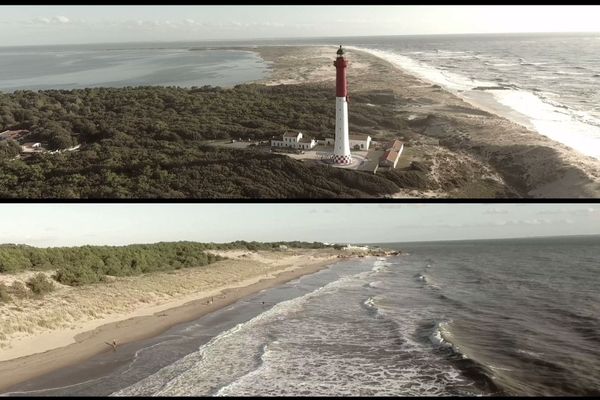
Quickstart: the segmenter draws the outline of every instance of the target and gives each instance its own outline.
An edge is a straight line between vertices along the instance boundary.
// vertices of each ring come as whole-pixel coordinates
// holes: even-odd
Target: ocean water
[[[600,158],[600,33],[592,34],[535,34],[457,35],[417,36],[375,38],[353,38],[348,44],[382,58],[410,73],[453,92],[472,104],[506,117],[589,156]]]
[[[193,322],[172,329],[161,336],[81,364],[75,369],[15,388],[11,394],[92,395],[282,395],[600,395],[600,267],[597,262],[600,251],[600,236],[534,239],[385,244],[409,252],[402,256],[344,261],[317,273],[263,292]],[[101,376],[86,375],[86,371],[107,371]],[[117,355],[123,360],[110,360]]]
[[[167,45],[155,44],[87,45],[30,47],[8,47],[0,48],[0,91],[56,89],[70,89],[90,87],[116,87],[153,85],[160,86],[178,86],[185,87],[209,85],[227,87],[246,82],[261,79],[268,73],[267,66],[257,54],[250,51],[200,47],[182,43],[172,43]]]

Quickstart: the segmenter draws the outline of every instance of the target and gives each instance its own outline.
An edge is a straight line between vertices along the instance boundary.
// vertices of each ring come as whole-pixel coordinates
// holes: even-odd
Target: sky
[[[169,203],[139,204],[80,203],[62,204],[6,204],[0,207],[0,243],[28,244],[36,247],[92,245],[119,245],[183,240],[205,242],[228,242],[237,240],[258,241],[319,241],[333,243],[363,243],[502,238],[588,234],[600,234],[600,204],[445,204],[437,203],[415,204],[293,204],[252,203],[244,204],[206,203],[202,204]]]
[[[0,6],[0,46],[153,41],[190,41],[298,37],[473,33],[545,32],[599,32],[600,6]]]

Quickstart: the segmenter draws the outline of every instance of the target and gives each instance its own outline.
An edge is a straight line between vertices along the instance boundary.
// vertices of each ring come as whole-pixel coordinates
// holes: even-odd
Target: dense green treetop
[[[157,271],[163,271],[208,265],[224,258],[206,251],[211,250],[246,249],[254,251],[278,249],[283,245],[292,248],[324,248],[330,246],[317,242],[257,242],[237,241],[229,243],[165,242],[150,244],[137,244],[122,246],[93,246],[40,248],[24,245],[6,244],[0,245],[0,273],[12,273],[28,270],[56,270],[55,280],[65,284],[78,285],[102,281],[104,276],[128,276]]]
[[[218,139],[268,140],[280,136],[288,130],[297,130],[314,137],[332,136],[335,124],[334,94],[329,87],[316,85],[265,86],[252,84],[226,89],[211,87],[194,88],[158,87],[97,88],[74,90],[19,91],[0,94],[0,129],[29,129],[32,135],[26,140],[43,142],[49,149],[65,149],[81,143],[81,150],[50,154],[33,154],[21,159],[14,159],[19,147],[0,142],[0,197],[7,198],[302,198],[369,197],[398,192],[402,183],[397,177],[331,168],[316,162],[301,162],[288,157],[262,151],[227,149],[207,145],[208,141]],[[403,122],[389,108],[367,106],[378,101],[377,95],[361,97],[358,93],[353,100],[349,126],[355,132],[376,134],[378,128],[401,129]]]

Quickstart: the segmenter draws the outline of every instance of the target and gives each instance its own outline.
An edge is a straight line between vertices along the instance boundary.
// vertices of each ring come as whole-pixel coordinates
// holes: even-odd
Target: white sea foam
[[[275,306],[246,322],[239,324],[215,337],[194,352],[136,383],[113,394],[115,396],[183,396],[209,394],[233,379],[237,379],[256,369],[261,362],[254,357],[263,351],[267,337],[261,333],[260,327],[278,321],[284,321],[291,315],[299,311],[310,299],[354,282],[360,277],[364,277],[365,272],[359,274],[343,277],[303,296],[276,304]]]
[[[438,84],[448,89],[455,90],[467,90],[479,86],[492,86],[496,83],[479,80],[474,80],[464,76],[451,72],[440,70],[428,64],[415,60],[414,59],[394,52],[375,49],[348,46],[348,49],[355,49],[360,51],[364,51],[389,62],[396,66],[432,83]]]
[[[217,395],[233,395],[242,396],[259,394],[272,396],[299,395],[321,396],[392,395],[438,395],[446,393],[447,385],[464,382],[458,371],[447,365],[436,363],[429,351],[422,351],[418,344],[407,342],[400,346],[397,342],[397,332],[383,319],[371,319],[348,323],[346,318],[331,321],[329,312],[336,310],[347,317],[355,316],[357,311],[352,302],[340,297],[326,300],[328,304],[333,303],[324,315],[321,308],[318,314],[305,315],[301,321],[286,321],[278,325],[278,341],[270,343],[261,354],[261,366],[218,390]],[[362,303],[368,307],[375,307],[376,300],[371,297]],[[411,323],[400,328],[409,335]],[[339,308],[340,301],[348,307]]]
[[[365,300],[363,304],[370,308],[374,308],[375,307],[374,298],[372,297],[370,297],[366,300]]]
[[[340,279],[304,296],[280,303],[264,313],[217,336],[194,352],[124,390],[118,391],[116,395],[290,395],[442,395],[448,393],[448,388],[469,384],[453,366],[440,362],[438,356],[430,352],[430,348],[413,337],[417,316],[410,312],[400,325],[387,318],[375,318],[364,311],[365,306],[379,310],[379,298],[370,297],[365,300],[363,289],[373,271],[367,271]]]
[[[385,271],[389,270],[389,266],[393,265],[391,263],[387,261],[383,261],[378,259],[378,260],[374,262],[372,270],[374,272],[378,272]]]
[[[369,283],[369,286],[373,288],[385,288],[385,285],[383,281],[374,281]]]
[[[517,352],[539,359],[544,359],[545,357],[546,356],[542,353],[535,352],[526,350],[518,349]]]
[[[551,139],[564,144],[585,155],[600,159],[600,120],[585,112],[571,109],[555,101],[550,100],[544,93],[534,93],[521,89],[507,89],[505,90],[488,90],[498,104],[505,106],[526,118],[529,124],[524,124],[522,119],[516,118],[514,114],[502,112],[502,107],[489,110],[520,124],[524,125]],[[424,80],[439,85],[464,98],[461,92],[472,90],[476,87],[497,86],[495,82],[472,79],[453,72],[444,71],[406,56],[389,51],[355,47],[355,49],[364,51],[383,59],[404,70]],[[476,100],[470,98],[470,102],[477,106]]]
[[[438,347],[444,347],[453,348],[452,344],[445,340],[442,333],[446,330],[447,322],[436,322],[434,329],[430,335],[430,339],[433,344]]]
[[[587,114],[574,112],[562,106],[547,100],[545,101],[533,93],[522,90],[506,90],[504,91],[491,91],[498,102],[511,108],[528,117],[536,130],[540,133],[552,139],[562,143],[582,153],[600,159],[600,121]],[[581,122],[581,118],[587,122]]]

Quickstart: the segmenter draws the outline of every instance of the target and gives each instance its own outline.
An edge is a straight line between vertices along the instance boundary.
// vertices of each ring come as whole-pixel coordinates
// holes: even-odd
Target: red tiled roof
[[[285,137],[293,137],[293,138],[297,137],[299,133],[292,133],[288,132],[290,133],[286,133],[282,136]]]
[[[392,150],[389,150],[385,152],[382,158],[382,162],[384,160],[389,161],[393,163],[398,157],[400,152]]]
[[[398,140],[394,140],[394,141],[390,143],[389,148],[390,149],[394,151],[398,152],[402,149],[403,145],[403,143],[402,142]]]

